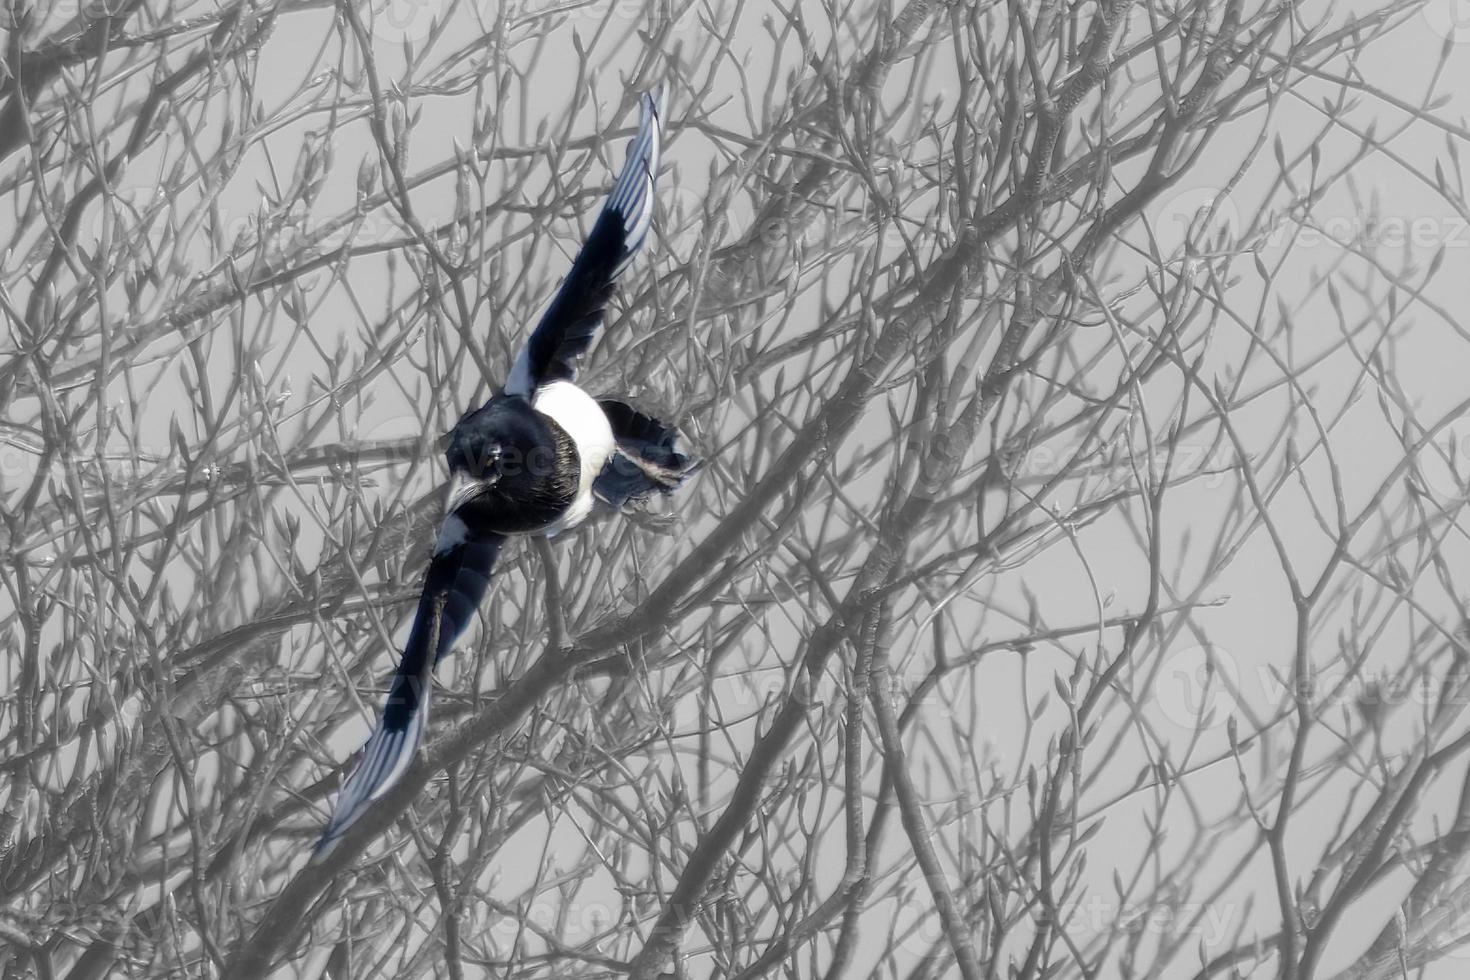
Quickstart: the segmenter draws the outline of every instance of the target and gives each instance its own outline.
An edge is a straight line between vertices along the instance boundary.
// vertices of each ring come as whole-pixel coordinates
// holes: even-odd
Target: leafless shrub
[[[1,382],[0,959],[8,976],[708,976],[1405,976],[1456,953],[1466,926],[1470,658],[1461,618],[1470,424],[1462,379],[1470,338],[1457,318],[1470,240],[1452,84],[1466,38],[1442,6],[1401,1],[1359,11],[1265,0],[861,4],[396,1],[356,12],[318,2],[8,6],[0,87],[0,303],[6,330]],[[323,864],[306,866],[309,843],[377,701],[438,508],[436,436],[493,387],[586,227],[640,91],[662,78],[672,107],[659,237],[588,366],[588,388],[630,391],[693,434],[708,464],[670,509],[507,554],[482,625],[438,676],[444,690],[427,754]]]

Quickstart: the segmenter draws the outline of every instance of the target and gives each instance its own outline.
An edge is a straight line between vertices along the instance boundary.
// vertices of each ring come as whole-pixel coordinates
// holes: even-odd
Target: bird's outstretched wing
[[[430,563],[413,626],[391,685],[378,726],[367,741],[358,762],[337,797],[330,820],[316,846],[315,858],[325,857],[348,828],[399,779],[413,757],[428,720],[433,668],[471,621],[485,593],[504,538],[496,534],[474,534],[452,513],[445,521]]]
[[[566,279],[517,358],[503,390],[529,398],[538,387],[554,380],[573,380],[577,359],[590,345],[603,320],[604,309],[621,273],[641,247],[651,226],[662,136],[658,92],[642,96],[640,124],[623,168]]]

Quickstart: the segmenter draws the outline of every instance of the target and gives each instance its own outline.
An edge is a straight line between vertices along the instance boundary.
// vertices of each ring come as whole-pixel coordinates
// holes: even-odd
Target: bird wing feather
[[[651,227],[662,137],[658,93],[645,93],[640,99],[640,126],[629,148],[627,159],[570,271],[515,362],[503,391],[529,397],[541,386],[553,381],[575,379],[577,359],[587,350],[603,322],[605,308],[622,272],[641,248]]]
[[[468,626],[486,592],[504,539],[500,534],[471,532],[453,513],[446,519],[427,572],[413,625],[387,696],[378,724],[364,746],[357,763],[337,797],[330,820],[316,846],[316,858],[324,858],[350,826],[403,775],[423,736],[429,713],[433,669]]]

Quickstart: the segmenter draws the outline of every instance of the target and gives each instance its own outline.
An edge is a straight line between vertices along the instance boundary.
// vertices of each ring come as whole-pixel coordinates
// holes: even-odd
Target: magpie
[[[599,506],[613,510],[657,492],[671,493],[692,470],[695,460],[682,449],[678,430],[615,399],[595,399],[575,384],[577,361],[594,340],[619,277],[643,245],[651,227],[662,134],[657,94],[644,94],[640,101],[640,122],[623,167],[566,278],[514,362],[501,390],[482,406],[466,413],[441,442],[449,472],[444,514],[431,555],[415,617],[379,721],[337,798],[329,821],[316,847],[316,858],[324,857],[347,829],[404,774],[419,744],[428,720],[432,672],[470,622],[487,591],[495,563],[507,538],[523,535],[555,535],[579,525]]]

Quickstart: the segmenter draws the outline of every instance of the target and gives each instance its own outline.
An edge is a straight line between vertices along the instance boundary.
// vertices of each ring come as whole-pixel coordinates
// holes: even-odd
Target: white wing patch
[[[530,398],[534,387],[534,382],[529,361],[530,357],[529,347],[523,345],[513,364],[512,370],[504,385],[504,393]]]
[[[456,514],[450,513],[444,519],[437,537],[434,554],[441,555],[463,543],[468,538],[468,529],[464,521]]]

